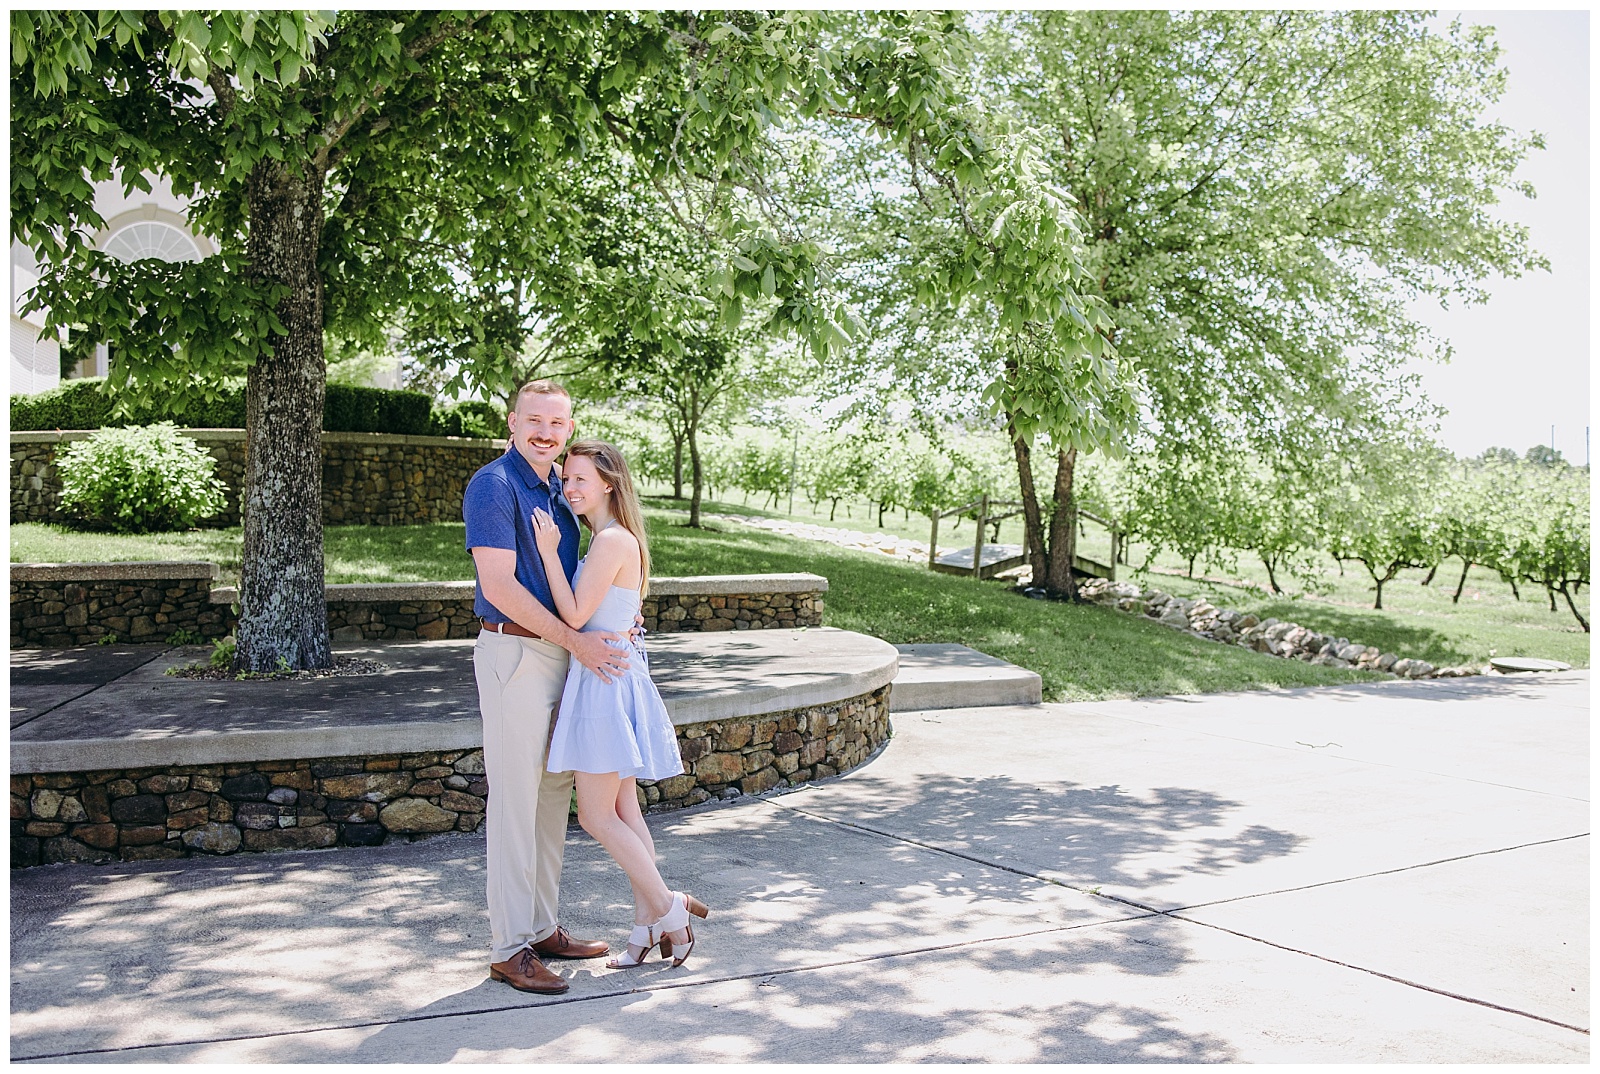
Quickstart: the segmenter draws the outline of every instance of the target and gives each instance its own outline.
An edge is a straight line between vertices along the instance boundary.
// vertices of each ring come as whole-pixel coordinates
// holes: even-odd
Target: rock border
[[[1206,639],[1235,645],[1282,658],[1299,660],[1318,666],[1349,668],[1383,673],[1407,679],[1452,678],[1498,673],[1470,665],[1437,667],[1425,661],[1400,656],[1345,638],[1319,633],[1296,623],[1218,608],[1203,597],[1195,599],[1179,598],[1155,589],[1143,590],[1131,583],[1093,579],[1079,584],[1079,594],[1092,603],[1143,616]]]
[[[489,787],[480,747],[333,757],[11,774],[11,869],[68,862],[99,863],[382,844],[416,840],[447,832],[475,832],[484,824]],[[739,717],[700,721],[676,727],[685,773],[659,781],[640,781],[636,788],[643,811],[656,813],[792,787],[848,771],[869,760],[891,735],[888,684],[849,698]]]

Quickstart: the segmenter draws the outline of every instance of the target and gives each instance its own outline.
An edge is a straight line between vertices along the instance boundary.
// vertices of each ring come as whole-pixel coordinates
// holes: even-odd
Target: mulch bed
[[[237,672],[231,669],[214,667],[206,663],[198,663],[167,670],[167,674],[177,678],[207,680],[248,680],[253,681],[270,680],[315,679],[333,677],[350,677],[376,674],[389,670],[389,665],[369,659],[345,656],[335,656],[334,666],[328,668],[293,671],[257,672]]]

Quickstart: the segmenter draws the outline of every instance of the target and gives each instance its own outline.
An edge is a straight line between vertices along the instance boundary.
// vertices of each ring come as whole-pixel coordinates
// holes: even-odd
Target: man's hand
[[[604,681],[610,683],[613,676],[618,676],[630,666],[627,658],[617,649],[610,645],[608,641],[625,641],[628,636],[620,633],[595,631],[577,634],[570,651],[574,658]]]
[[[628,637],[633,644],[637,646],[646,632],[644,625],[645,620],[642,614],[636,614],[634,625],[628,633]]]

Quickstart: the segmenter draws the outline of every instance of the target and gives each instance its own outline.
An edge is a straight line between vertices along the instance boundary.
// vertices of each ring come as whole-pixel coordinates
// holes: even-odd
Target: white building
[[[212,239],[191,229],[186,217],[189,200],[175,195],[165,177],[145,173],[152,190],[124,193],[120,181],[108,180],[95,184],[94,207],[106,224],[91,237],[95,247],[125,262],[154,257],[173,262],[204,259],[217,251]],[[39,267],[28,247],[14,240],[11,249],[10,393],[35,394],[58,386],[62,378],[61,342],[44,334],[45,310],[36,311],[24,317],[20,311],[38,278]],[[398,388],[402,381],[400,360],[387,358],[369,373],[357,374],[375,387]],[[105,345],[100,345],[93,359],[84,359],[65,372],[67,377],[105,376],[110,362]]]
[[[168,261],[199,260],[215,252],[214,244],[205,236],[191,231],[186,218],[188,199],[176,197],[165,178],[146,173],[151,189],[148,193],[137,190],[125,195],[118,180],[96,183],[94,207],[106,224],[92,236],[94,247],[126,262],[153,256]],[[45,311],[36,311],[25,316],[19,313],[38,277],[38,266],[29,248],[14,240],[11,250],[10,392],[34,394],[57,386],[61,378],[61,342],[43,334]],[[68,372],[68,376],[106,375],[108,360],[105,346],[101,346],[93,359],[86,359]]]

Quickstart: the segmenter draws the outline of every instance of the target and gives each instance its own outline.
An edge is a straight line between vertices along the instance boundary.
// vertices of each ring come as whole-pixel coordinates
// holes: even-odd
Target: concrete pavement
[[[528,997],[486,980],[481,838],[467,835],[381,848],[20,871],[12,876],[12,1059],[77,1062],[814,1061],[1579,1062],[1588,1061],[1588,672],[1533,677],[1363,684],[1336,689],[895,714],[895,737],[877,759],[845,776],[779,796],[650,817],[669,884],[690,889],[714,908],[689,965],[606,972],[598,962],[553,964],[574,986],[561,998]],[[574,827],[563,882],[563,920],[579,935],[622,939],[628,914],[626,881],[600,849]]]

